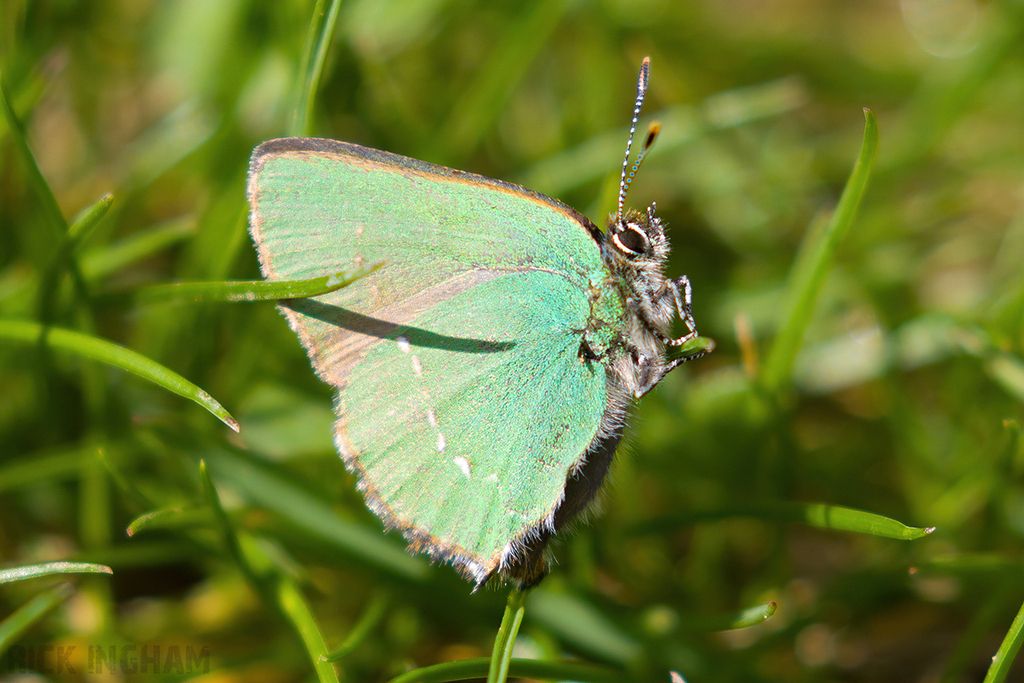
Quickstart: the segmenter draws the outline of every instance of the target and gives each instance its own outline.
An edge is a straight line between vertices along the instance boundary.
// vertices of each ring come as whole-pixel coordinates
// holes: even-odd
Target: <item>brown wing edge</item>
[[[498,571],[514,580],[521,590],[535,586],[548,572],[547,546],[555,535],[573,524],[576,519],[591,506],[601,488],[622,437],[628,410],[632,403],[629,392],[619,384],[610,365],[606,365],[606,406],[598,431],[585,451],[568,472],[562,495],[546,518],[515,538],[504,550]]]
[[[582,225],[599,248],[605,238],[603,231],[585,216],[574,209],[553,198],[516,184],[438,165],[352,143],[325,138],[290,137],[274,139],[264,142],[255,148],[250,159],[248,178],[248,197],[252,210],[250,214],[250,226],[253,225],[256,208],[253,204],[255,179],[266,157],[294,153],[321,153],[365,159],[379,164],[404,167],[421,174],[443,176],[459,182],[483,184],[501,191],[525,195],[548,205]]]
[[[357,485],[369,509],[380,518],[387,530],[398,530],[407,543],[409,552],[427,554],[434,562],[451,564],[464,578],[474,583],[474,593],[497,575],[505,576],[523,590],[537,585],[548,571],[547,547],[556,533],[569,526],[577,516],[588,508],[596,496],[608,471],[623,433],[626,413],[631,402],[627,391],[621,390],[613,380],[611,370],[605,369],[609,383],[608,402],[597,433],[585,451],[567,472],[562,494],[546,515],[520,532],[501,550],[488,558],[479,557],[467,549],[444,541],[396,515],[368,481],[364,470],[358,461],[359,456],[348,441],[340,417],[335,423],[335,444],[348,470],[357,476]]]

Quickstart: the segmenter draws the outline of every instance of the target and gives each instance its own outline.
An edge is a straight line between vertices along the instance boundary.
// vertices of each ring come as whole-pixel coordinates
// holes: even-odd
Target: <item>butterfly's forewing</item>
[[[567,478],[597,434],[606,399],[604,367],[580,356],[581,331],[587,327],[593,293],[607,291],[608,279],[589,221],[564,205],[516,186],[345,143],[310,139],[285,139],[264,143],[252,155],[248,191],[252,212],[249,226],[267,279],[300,279],[382,262],[381,268],[347,288],[315,299],[290,301],[281,308],[306,348],[319,376],[336,388],[336,442],[371,506],[389,525],[400,528],[413,547],[458,565],[479,583],[496,570],[508,545],[550,523]]]

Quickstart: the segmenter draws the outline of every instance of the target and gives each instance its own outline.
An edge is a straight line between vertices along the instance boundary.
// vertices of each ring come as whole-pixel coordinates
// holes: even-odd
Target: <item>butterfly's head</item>
[[[606,239],[604,247],[605,257],[614,270],[645,272],[654,275],[653,271],[661,272],[667,262],[669,253],[669,245],[663,224],[655,214],[655,206],[651,205],[644,214],[635,210],[627,210],[620,216],[614,213],[609,219]]]

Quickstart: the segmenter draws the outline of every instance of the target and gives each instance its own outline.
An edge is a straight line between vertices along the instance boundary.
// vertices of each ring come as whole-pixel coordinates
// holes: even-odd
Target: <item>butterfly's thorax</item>
[[[628,318],[627,302],[616,278],[607,272],[600,272],[591,281],[588,293],[590,308],[590,314],[585,328],[582,332],[581,357],[587,360],[602,360],[620,346],[623,328]]]

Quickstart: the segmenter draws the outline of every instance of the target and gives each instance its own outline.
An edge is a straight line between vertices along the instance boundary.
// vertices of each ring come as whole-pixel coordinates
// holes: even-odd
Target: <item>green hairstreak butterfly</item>
[[[335,388],[335,443],[370,507],[389,528],[399,529],[413,550],[454,565],[479,586],[499,572],[528,587],[545,575],[547,542],[594,499],[622,435],[627,409],[679,364],[712,350],[713,342],[696,334],[688,279],[664,276],[670,246],[653,205],[645,212],[624,209],[626,191],[657,131],[654,126],[630,170],[630,148],[648,81],[649,59],[643,60],[620,186],[618,209],[604,233],[584,216],[555,200],[519,186],[348,143],[324,139],[290,138],[267,141],[253,151],[249,173],[250,230],[265,278],[272,280],[311,278],[379,263],[381,267],[348,287],[323,296],[282,302],[279,308],[301,340],[319,377]],[[670,328],[678,318],[686,333],[672,338]]]

